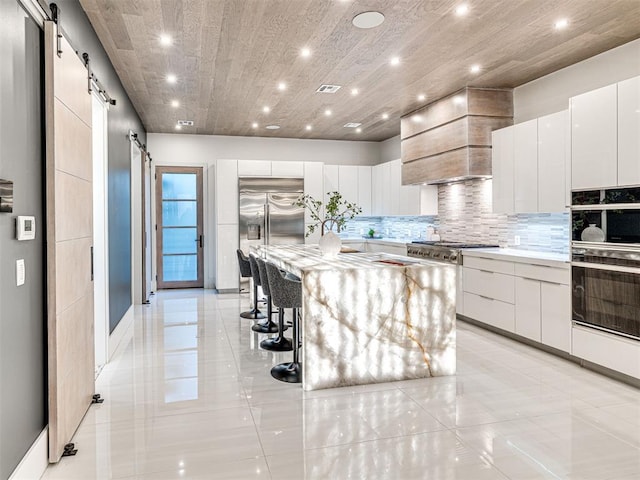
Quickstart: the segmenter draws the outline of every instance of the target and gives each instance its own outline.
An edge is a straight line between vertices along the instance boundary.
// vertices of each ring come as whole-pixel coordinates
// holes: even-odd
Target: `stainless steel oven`
[[[572,315],[574,323],[640,340],[640,245],[613,246],[604,244],[584,246],[574,244],[572,251]]]

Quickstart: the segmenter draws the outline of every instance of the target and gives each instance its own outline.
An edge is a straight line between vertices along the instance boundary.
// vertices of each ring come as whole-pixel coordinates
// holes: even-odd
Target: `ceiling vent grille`
[[[337,92],[341,87],[342,86],[336,85],[322,84],[316,91],[316,92],[321,93],[328,93],[332,94]]]
[[[192,126],[194,125],[194,121],[188,120],[178,120],[177,124],[181,126]]]
[[[344,125],[344,127],[349,128],[356,128],[362,125],[362,123],[358,123],[350,122]]]

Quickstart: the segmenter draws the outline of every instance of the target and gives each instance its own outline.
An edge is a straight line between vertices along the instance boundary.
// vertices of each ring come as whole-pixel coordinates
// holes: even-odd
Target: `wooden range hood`
[[[467,87],[402,117],[401,122],[402,185],[444,183],[472,178],[485,178],[491,176],[491,131],[513,125],[513,95],[512,90]]]

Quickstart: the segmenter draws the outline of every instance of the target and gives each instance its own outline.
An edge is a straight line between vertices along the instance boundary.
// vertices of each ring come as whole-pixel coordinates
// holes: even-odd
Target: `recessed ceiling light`
[[[469,8],[467,4],[462,4],[457,7],[455,11],[456,15],[460,16],[464,16],[465,15],[469,12]]]
[[[470,68],[470,72],[472,73],[476,73],[480,72],[481,68],[479,65],[472,65]]]
[[[331,116],[332,115],[332,111],[330,109],[326,109],[324,113],[326,117],[327,116]]]
[[[262,110],[265,113],[270,113],[270,107],[266,106],[264,106]]]
[[[390,117],[389,116],[387,113],[383,113],[382,115],[382,119],[385,120],[386,120]]]
[[[411,117],[412,121],[417,122],[415,123],[420,123],[422,121],[422,117],[421,116],[416,114]]]
[[[287,88],[287,86],[285,82],[280,82],[278,85],[278,90],[281,91],[285,91]]]
[[[560,30],[565,28],[567,27],[569,23],[567,19],[560,19],[556,21],[554,25],[556,29]]]
[[[357,15],[352,19],[352,22],[355,27],[363,29],[367,29],[376,27],[380,25],[384,22],[385,18],[383,14],[379,12],[373,11],[367,11],[369,12],[364,12]]]
[[[459,105],[463,104],[464,102],[464,97],[460,95],[456,96],[453,99],[454,104]]]
[[[172,100],[171,102],[171,106],[174,108],[178,108],[180,105],[179,101],[175,100]]]
[[[353,88],[351,91],[351,95],[355,96],[359,94],[359,90],[357,88]]]
[[[182,128],[182,126],[177,124],[175,126],[176,131],[177,130],[181,130]]]
[[[418,101],[422,101],[426,100],[426,95],[422,94],[419,94],[417,97]]]
[[[166,34],[162,34],[160,37],[160,41],[161,45],[166,46],[170,46],[172,43],[172,37]]]
[[[167,82],[172,84],[177,82],[177,78],[176,75],[172,74],[168,74],[166,78],[166,80]]]
[[[305,47],[301,49],[300,53],[302,57],[307,58],[311,56],[311,51],[309,48]]]
[[[310,125],[306,125],[305,129],[308,131],[311,131],[312,130],[312,126]]]
[[[264,128],[271,130],[275,130],[280,129],[280,126],[278,125],[269,125]]]
[[[257,122],[253,122],[252,124],[252,128],[255,129],[256,129],[260,126],[259,125]]]
[[[357,133],[361,133],[362,131],[362,129],[360,128],[356,128],[355,131]]]
[[[400,64],[400,58],[398,57],[395,57],[391,58],[390,62],[392,66],[396,66]]]

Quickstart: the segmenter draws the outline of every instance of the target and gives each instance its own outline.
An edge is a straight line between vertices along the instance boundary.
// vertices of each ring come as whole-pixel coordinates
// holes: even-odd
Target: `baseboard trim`
[[[8,480],[28,480],[39,479],[44,473],[48,465],[48,427],[45,428],[36,439],[18,465],[10,476]]]
[[[131,329],[133,325],[134,315],[134,306],[131,305],[109,337],[108,346],[108,361],[110,361],[122,342],[127,336],[128,333],[132,333]]]

